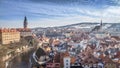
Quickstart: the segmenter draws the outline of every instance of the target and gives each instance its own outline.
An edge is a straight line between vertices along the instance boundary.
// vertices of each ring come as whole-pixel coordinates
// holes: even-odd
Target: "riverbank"
[[[35,47],[33,45],[35,45],[38,43],[35,43],[32,45],[30,45],[28,41],[24,39],[20,39],[22,40],[20,42],[7,45],[1,45],[0,48],[0,68],[5,68],[6,66],[6,62],[11,60],[15,58],[13,57],[15,57],[20,54],[24,52],[26,52],[30,50],[30,49]],[[33,40],[35,41],[34,38]]]
[[[35,50],[34,48],[30,47],[29,49],[21,53],[20,53],[17,55],[12,59],[6,62],[6,68],[29,68],[30,64],[29,66],[29,59],[32,54]]]

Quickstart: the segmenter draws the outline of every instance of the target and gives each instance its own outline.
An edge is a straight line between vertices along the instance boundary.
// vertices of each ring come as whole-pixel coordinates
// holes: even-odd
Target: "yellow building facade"
[[[8,44],[18,42],[20,41],[20,32],[15,29],[9,29],[3,28],[5,29],[0,29],[0,44]]]

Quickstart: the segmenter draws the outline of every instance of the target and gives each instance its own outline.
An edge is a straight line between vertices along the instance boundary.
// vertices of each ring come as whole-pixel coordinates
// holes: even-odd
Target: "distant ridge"
[[[61,26],[49,27],[37,27],[32,29],[39,29],[37,28],[41,29],[52,28],[59,28],[72,27],[81,25],[85,24],[83,25],[97,25],[101,23],[99,22],[83,22],[79,23],[72,24]],[[120,23],[103,23],[103,25],[110,24],[111,24],[111,27],[117,27],[115,26],[120,27]]]
[[[100,22],[82,22],[80,23],[73,24],[62,26],[57,26],[60,27],[70,27],[80,25],[84,24],[89,25],[94,24],[92,25],[100,24]],[[103,23],[103,25],[106,24],[119,24],[120,26],[120,23]]]

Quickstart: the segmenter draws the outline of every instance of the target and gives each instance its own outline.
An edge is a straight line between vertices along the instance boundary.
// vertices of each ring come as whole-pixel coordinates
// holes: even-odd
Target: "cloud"
[[[9,0],[2,0],[0,3],[0,21],[3,25],[4,23],[5,22],[7,23],[14,22],[22,22],[25,15],[27,16],[29,21],[31,25],[31,28],[33,25],[37,26],[39,25],[42,26],[51,26],[64,25],[73,23],[86,22],[100,22],[98,21],[102,18],[104,22],[120,22],[120,8],[119,3],[115,0],[25,0]],[[35,25],[36,22],[37,25]],[[2,21],[4,20],[4,22]]]
[[[105,10],[110,13],[115,15],[120,16],[120,6],[111,6]]]

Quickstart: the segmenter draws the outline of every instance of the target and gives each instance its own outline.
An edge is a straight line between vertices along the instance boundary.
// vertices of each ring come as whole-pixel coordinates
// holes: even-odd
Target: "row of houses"
[[[31,29],[27,28],[28,22],[27,21],[27,17],[25,16],[23,24],[23,28],[0,28],[0,44],[8,44],[18,42],[20,41],[20,38],[28,36],[32,36],[32,34]]]
[[[6,28],[2,28],[4,29],[0,29],[0,44],[8,44],[12,43],[19,42],[21,37],[32,36],[32,33],[30,29],[18,29],[10,28],[12,29]]]

